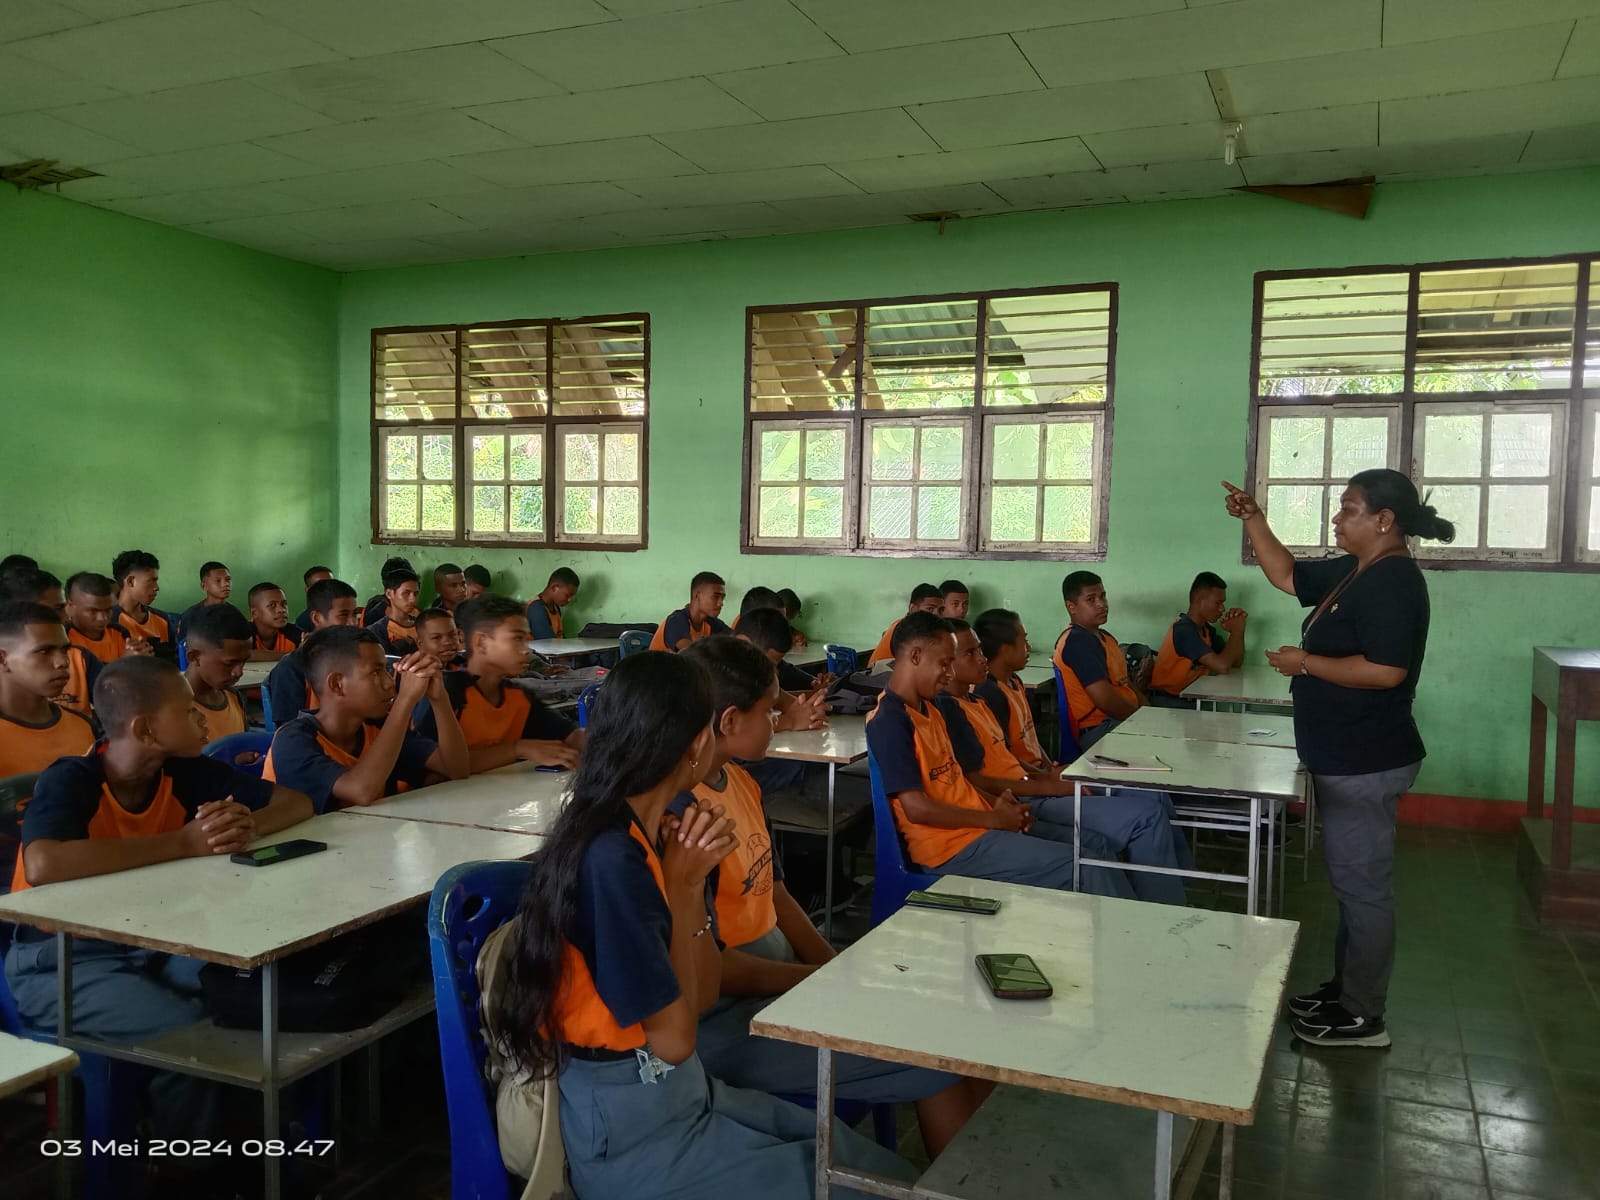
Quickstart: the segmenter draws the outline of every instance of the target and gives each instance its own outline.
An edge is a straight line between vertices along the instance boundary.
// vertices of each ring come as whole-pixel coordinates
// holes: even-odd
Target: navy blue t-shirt
[[[308,794],[318,814],[340,808],[333,791],[335,784],[351,767],[334,759],[318,739],[319,729],[314,714],[305,713],[277,729],[269,751],[276,780],[284,786]],[[436,743],[408,729],[394,768],[385,783],[384,796],[391,796],[402,790],[423,787],[427,781],[427,762],[437,748]],[[369,722],[364,732],[363,753],[382,726]]]
[[[650,870],[645,850],[631,837],[624,823],[601,831],[585,849],[577,879],[576,920],[570,940],[585,960],[599,995],[619,1026],[626,1028],[666,1008],[682,994],[670,957],[672,916]]]
[[[264,694],[272,714],[274,727],[285,724],[305,709],[313,702],[308,691],[303,653],[297,649],[278,660],[269,673],[264,688]]]
[[[667,647],[671,649],[675,648],[678,642],[691,637],[691,625],[688,606],[669,614],[664,623],[663,638]],[[710,629],[710,636],[730,633],[730,628],[716,617],[707,617],[707,623]]]
[[[537,640],[550,640],[556,637],[545,602],[536,597],[527,605],[527,618],[533,638]]]
[[[905,701],[892,691],[884,690],[875,712],[865,726],[869,749],[877,765],[885,794],[891,798],[901,792],[925,790],[922,771],[916,752],[915,728],[907,711]]]
[[[1172,628],[1174,649],[1179,655],[1193,663],[1197,663],[1208,654],[1221,652],[1226,644],[1226,635],[1214,626],[1210,628],[1211,642],[1208,646],[1198,625],[1186,612],[1179,615]]]
[[[935,703],[944,719],[956,759],[963,772],[971,772],[980,770],[986,757],[981,741],[955,695],[941,694],[936,698]]]

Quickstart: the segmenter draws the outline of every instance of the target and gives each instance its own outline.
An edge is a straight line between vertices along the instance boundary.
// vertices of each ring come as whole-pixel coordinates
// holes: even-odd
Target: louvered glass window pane
[[[880,410],[965,408],[975,404],[977,336],[977,300],[925,303],[911,303],[868,308],[866,316],[867,358],[863,368],[863,403],[865,408]]]
[[[636,318],[613,318],[589,323],[562,323],[554,326],[553,386],[557,415],[644,416],[646,399],[646,336],[644,320]]]
[[[512,419],[544,415],[548,410],[548,386],[547,325],[541,324],[470,328],[462,334],[463,357],[463,401],[467,417]]]
[[[987,339],[984,368],[984,404],[995,406],[1101,403],[1107,399],[1109,381],[1111,305],[1110,291],[1101,290],[1034,296],[995,297],[988,302]]]
[[[1570,386],[1578,264],[1567,263],[1422,271],[1419,278],[1416,387],[1419,392],[1507,391]]]
[[[750,377],[749,408],[755,412],[800,412],[850,409],[854,408],[856,308],[850,307],[817,310],[756,313],[751,316]]]
[[[454,330],[429,331],[375,334],[373,338],[374,415],[381,421],[420,421],[452,419],[456,414],[456,335]]]
[[[1263,281],[1259,355],[1259,394],[1265,397],[1398,392],[1403,384],[1408,284],[1407,274],[1399,273],[1322,276]]]

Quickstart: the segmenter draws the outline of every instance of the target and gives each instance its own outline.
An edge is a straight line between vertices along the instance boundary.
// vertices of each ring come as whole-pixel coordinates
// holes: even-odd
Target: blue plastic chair
[[[212,741],[204,748],[203,753],[206,757],[221,760],[237,771],[260,778],[263,770],[265,757],[273,739],[272,732],[247,730]],[[253,752],[258,756],[253,763],[239,763],[235,761],[239,755]]]
[[[591,684],[578,695],[576,706],[577,723],[580,729],[586,729],[588,725],[595,701],[600,691],[602,681]]]
[[[859,654],[855,649],[845,645],[829,643],[824,646],[827,668],[828,672],[838,678],[846,677],[859,669]]]
[[[633,654],[648,650],[653,637],[652,633],[641,630],[626,630],[618,637],[619,649],[619,657],[625,658]]]
[[[480,950],[490,934],[513,915],[534,868],[530,863],[515,861],[479,861],[454,867],[442,876],[433,890],[427,922],[451,1143],[451,1192],[453,1200],[507,1200],[520,1194],[523,1184],[505,1169],[498,1144],[496,1118],[486,1079],[487,1047],[482,1034],[476,964]]]
[[[884,790],[878,766],[873,755],[869,751],[868,760],[875,831],[875,869],[872,904],[870,917],[872,926],[876,926],[900,909],[911,891],[929,888],[937,882],[938,876],[913,870],[906,854],[889,800]]]
[[[1057,721],[1058,737],[1057,762],[1068,765],[1083,755],[1078,741],[1076,723],[1072,718],[1066,691],[1063,674],[1059,666],[1053,666],[1058,714]]]
[[[270,699],[270,684],[264,682],[260,689],[260,699],[264,730],[269,734],[275,731],[276,725],[273,716]]]
[[[180,636],[176,643],[176,660],[180,671],[187,671],[188,660],[186,644],[186,637]]]

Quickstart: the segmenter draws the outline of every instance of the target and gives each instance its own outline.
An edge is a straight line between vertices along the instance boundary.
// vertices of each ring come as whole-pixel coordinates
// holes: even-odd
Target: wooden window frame
[[[1397,403],[1388,401],[1384,394],[1369,394],[1367,404],[1261,405],[1258,416],[1258,430],[1275,415],[1292,416],[1303,414],[1327,422],[1324,429],[1323,470],[1319,476],[1274,476],[1270,474],[1270,437],[1259,437],[1253,469],[1254,480],[1264,493],[1259,499],[1265,512],[1271,507],[1267,495],[1272,486],[1315,486],[1324,491],[1340,482],[1331,474],[1333,421],[1341,416],[1382,418],[1389,422],[1387,455],[1398,462],[1400,441],[1399,428],[1403,416]],[[1286,549],[1302,554],[1332,553],[1335,549],[1330,530],[1331,511],[1324,508],[1325,519],[1319,530],[1322,541],[1315,545],[1285,542]]]
[[[750,538],[760,547],[787,547],[802,549],[817,546],[843,548],[849,533],[849,504],[844,494],[850,474],[850,461],[857,451],[853,442],[855,428],[850,421],[814,416],[762,422],[762,430],[794,431],[801,438],[797,480],[766,480],[747,464],[748,493],[746,502],[750,512]],[[802,493],[799,520],[800,535],[795,538],[766,537],[759,532],[761,492],[766,487],[794,487]],[[841,494],[841,536],[837,539],[807,539],[804,534],[804,495],[812,486],[837,487]],[[844,436],[843,476],[837,480],[811,478],[806,471],[806,438],[810,431],[834,431]],[[759,453],[758,433],[752,436],[752,453]]]
[[[370,330],[368,408],[370,432],[370,544],[630,552],[648,549],[651,350],[651,321],[648,312],[620,312],[578,317],[553,316],[475,321],[467,323],[376,327]],[[560,483],[556,478],[558,429],[583,425],[636,427],[640,438],[640,530],[637,539],[612,540],[558,535]],[[640,323],[643,342],[643,415],[616,414],[572,414],[559,411],[556,389],[555,328],[565,325],[596,325],[623,321]],[[469,535],[471,492],[469,450],[474,432],[542,432],[544,450],[540,484],[545,490],[545,532],[543,538],[492,537],[474,538]],[[423,532],[386,533],[382,527],[383,435],[389,430],[450,431],[454,433],[455,530],[448,536],[430,536]],[[490,419],[470,415],[462,339],[468,332],[542,325],[546,335],[544,413]],[[454,414],[448,417],[407,422],[383,418],[376,399],[382,382],[379,369],[381,338],[389,334],[446,333],[455,338],[456,377]]]
[[[1550,256],[1454,260],[1408,264],[1367,264],[1338,268],[1257,272],[1254,281],[1249,367],[1250,400],[1246,434],[1245,488],[1253,493],[1257,487],[1261,412],[1266,407],[1353,405],[1398,405],[1400,409],[1400,443],[1394,469],[1406,470],[1416,461],[1416,406],[1488,403],[1510,408],[1520,404],[1558,404],[1564,410],[1560,441],[1564,459],[1551,467],[1561,484],[1561,496],[1552,511],[1559,521],[1556,560],[1452,555],[1447,545],[1417,558],[1426,569],[1552,571],[1575,573],[1600,573],[1600,552],[1590,556],[1582,549],[1587,525],[1580,531],[1580,516],[1586,514],[1583,484],[1594,476],[1593,441],[1584,439],[1586,412],[1600,394],[1600,378],[1585,388],[1584,363],[1600,349],[1600,327],[1590,329],[1591,283],[1600,280],[1600,253],[1591,250]],[[1520,390],[1416,392],[1419,287],[1421,274],[1434,271],[1508,268],[1577,263],[1570,377],[1566,386]],[[1402,272],[1409,276],[1402,388],[1394,393],[1315,394],[1300,397],[1260,396],[1260,362],[1264,290],[1267,281],[1302,278],[1329,278]],[[1241,533],[1241,562],[1256,563],[1247,538]]]
[[[567,417],[553,426],[553,436],[558,439],[554,452],[555,472],[550,484],[555,489],[555,503],[550,524],[555,544],[565,547],[579,546],[628,547],[633,544],[630,535],[614,536],[603,532],[605,521],[605,492],[613,488],[633,488],[639,492],[641,535],[644,528],[645,491],[644,440],[638,423],[631,420],[577,421]],[[606,479],[606,441],[608,435],[630,433],[639,437],[639,475],[637,479],[610,481]],[[581,488],[592,487],[596,493],[596,522],[602,532],[593,535],[564,533],[566,497],[568,487]],[[569,480],[566,476],[566,437],[591,431],[597,436],[595,481]]]
[[[898,418],[893,411],[884,412],[875,411],[862,426],[863,443],[858,449],[863,464],[859,508],[862,529],[859,543],[865,550],[914,550],[923,546],[944,550],[958,549],[972,523],[976,485],[970,473],[972,426],[959,411],[943,417],[931,417],[924,414],[908,418]],[[911,473],[905,480],[890,479],[874,480],[867,468],[871,461],[873,432],[880,427],[909,428],[913,434]],[[923,432],[933,428],[960,430],[962,435],[963,474],[958,480],[925,479],[921,473]],[[917,535],[919,494],[924,490],[957,491],[959,507],[956,538],[943,541],[924,542]],[[912,536],[905,538],[876,538],[870,532],[872,491],[887,488],[910,489]]]
[[[469,493],[462,511],[470,518],[476,500],[472,494],[478,486],[496,487],[503,491],[507,532],[502,535],[480,534],[472,528],[469,520],[464,535],[472,545],[507,545],[515,539],[509,527],[511,510],[510,489],[514,487],[537,487],[548,494],[550,482],[545,473],[549,457],[546,426],[537,423],[529,424],[516,419],[502,426],[491,428],[482,425],[469,433],[469,442],[462,460],[466,468],[464,485]],[[519,435],[536,435],[540,437],[540,478],[536,480],[516,480],[511,477],[511,438]],[[504,469],[499,479],[481,479],[474,474],[472,465],[474,450],[470,440],[484,436],[495,436],[501,438]],[[544,525],[548,529],[550,522],[550,512],[547,506],[544,512]]]
[[[981,456],[987,473],[980,497],[979,528],[980,547],[990,551],[1002,551],[1010,547],[1025,547],[1031,551],[1056,556],[1093,550],[1092,544],[1048,541],[1043,538],[1046,489],[1052,486],[1083,486],[1084,480],[1052,477],[1046,474],[1049,426],[1082,423],[1091,425],[1093,444],[1091,463],[1102,461],[1105,422],[1100,411],[1081,413],[1066,412],[1043,416],[1036,414],[1014,415],[991,410],[983,421]],[[1038,475],[1029,479],[997,478],[991,468],[995,430],[1004,425],[1037,424],[1041,426]],[[1033,541],[1013,543],[993,541],[990,533],[992,496],[996,485],[1007,487],[1030,487],[1036,492],[1035,530],[1040,536]],[[1091,511],[1099,511],[1105,489],[1097,476],[1092,473],[1088,483],[1092,490]]]
[[[741,553],[863,557],[1002,560],[1104,561],[1108,548],[1119,301],[1117,283],[1103,281],[1081,284],[755,306],[746,308],[745,330],[740,543]],[[870,409],[862,405],[863,354],[854,355],[850,408],[757,412],[751,409],[756,317],[766,314],[853,310],[855,320],[854,345],[866,347],[866,313],[876,307],[977,302],[973,403],[960,408]],[[1045,417],[1098,414],[1102,423],[1097,474],[1096,538],[1091,548],[1070,550],[1047,548],[985,548],[979,516],[988,487],[983,460],[987,416]],[[1024,405],[984,404],[990,300],[1020,297],[1104,292],[1107,297],[1107,324],[1105,400],[1095,403]],[[867,538],[864,508],[868,424],[883,422],[964,421],[966,464],[962,545],[875,545]],[[764,540],[756,537],[752,459],[761,425],[774,422],[794,427],[848,425],[845,495],[844,543]]]

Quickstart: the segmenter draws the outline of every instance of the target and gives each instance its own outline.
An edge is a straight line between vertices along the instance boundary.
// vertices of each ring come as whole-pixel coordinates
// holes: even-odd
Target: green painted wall
[[[333,555],[336,511],[328,474],[333,464],[335,343],[339,279],[334,273],[47,195],[0,187],[0,387],[6,409],[4,502],[0,507],[0,547],[31,553],[60,576],[86,568],[108,573],[114,552],[135,546],[151,550],[163,562],[160,606],[180,610],[198,600],[197,567],[212,557],[229,563],[239,601],[252,582],[272,577],[294,593],[307,561]]]
[[[1157,641],[1198,568],[1216,568],[1236,584],[1231,599],[1252,609],[1254,647],[1295,640],[1299,610],[1240,563],[1238,525],[1224,516],[1218,480],[1244,474],[1252,273],[1262,270],[1600,250],[1600,170],[1384,185],[1363,223],[1249,195],[953,222],[942,236],[931,226],[508,259],[345,276],[340,310],[339,447],[339,567],[369,588],[387,548],[369,545],[368,353],[372,326],[644,309],[653,320],[650,549],[636,554],[450,550],[492,567],[501,589],[529,595],[557,563],[569,560],[586,580],[576,619],[654,619],[682,603],[690,573],[709,566],[723,573],[735,594],[754,583],[794,586],[808,600],[807,629],[859,644],[875,639],[916,581],[956,575],[974,585],[978,605],[1019,608],[1039,644],[1053,638],[1063,623],[1059,564],[738,555],[743,319],[746,305],[1116,280],[1121,288],[1109,557],[1103,569],[1114,604],[1109,628],[1124,640]],[[1530,645],[1600,643],[1600,576],[1509,572],[1429,572],[1435,622],[1418,715],[1432,751],[1420,789],[1479,797],[1516,797],[1524,788]],[[1599,740],[1580,746],[1591,791],[1600,759]],[[420,550],[419,567],[439,560],[440,552]]]

